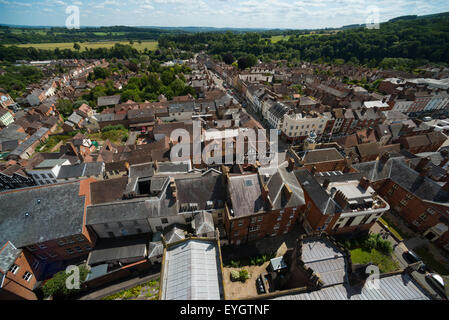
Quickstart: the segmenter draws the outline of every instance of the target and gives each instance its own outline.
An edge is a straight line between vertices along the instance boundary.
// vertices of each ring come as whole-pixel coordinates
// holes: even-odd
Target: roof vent
[[[39,200],[38,198],[37,203],[40,204],[41,202],[40,198]]]
[[[27,211],[25,214],[26,217],[29,217],[30,215],[29,211],[28,213]]]

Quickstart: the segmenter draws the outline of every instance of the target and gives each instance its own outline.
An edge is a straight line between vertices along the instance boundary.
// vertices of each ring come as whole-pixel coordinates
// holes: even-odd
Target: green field
[[[51,50],[58,48],[61,50],[66,49],[70,49],[74,50],[73,47],[74,43],[40,43],[36,44],[20,44],[16,46],[21,47],[33,47],[38,49]],[[129,45],[129,41],[109,41],[105,42],[94,42],[78,43],[81,47],[81,52],[87,48],[97,49],[100,48],[109,48],[113,47],[115,43],[125,44]],[[140,44],[136,41],[134,41],[133,48],[138,49],[136,50],[142,51],[146,48],[151,51],[156,50],[158,46],[157,41],[143,41]]]
[[[399,269],[399,265],[390,257],[375,249],[368,251],[361,248],[358,248],[350,251],[351,255],[352,263],[357,264],[363,264],[372,263],[378,266],[381,273],[387,273],[395,271]]]
[[[278,35],[277,36],[273,36],[271,37],[271,41],[272,43],[276,43],[282,40],[286,40],[286,41],[288,40],[290,36]]]

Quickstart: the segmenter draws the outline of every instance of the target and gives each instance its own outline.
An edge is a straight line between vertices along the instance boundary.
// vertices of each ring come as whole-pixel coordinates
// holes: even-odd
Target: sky
[[[165,26],[172,27],[187,26],[253,28],[309,29],[331,27],[339,27],[352,24],[361,24],[375,22],[383,22],[395,17],[413,14],[422,15],[449,11],[449,0],[443,0],[426,1],[420,0],[139,0],[79,0],[75,1],[63,0],[0,0],[0,24],[4,24],[44,26],[64,26],[69,15],[65,13],[68,6],[78,6],[80,14],[80,26],[107,26],[116,25],[139,26]]]

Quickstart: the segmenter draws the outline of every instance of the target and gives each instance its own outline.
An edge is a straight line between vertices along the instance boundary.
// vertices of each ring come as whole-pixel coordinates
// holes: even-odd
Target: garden
[[[158,300],[159,296],[159,290],[160,280],[159,278],[152,280],[145,283],[119,292],[102,298],[102,300]]]
[[[380,273],[389,273],[400,269],[400,268],[397,262],[393,260],[392,255],[393,249],[390,242],[381,238],[379,234],[373,234],[368,236],[341,242],[351,253],[351,259],[353,264],[365,264],[372,263],[379,267]]]

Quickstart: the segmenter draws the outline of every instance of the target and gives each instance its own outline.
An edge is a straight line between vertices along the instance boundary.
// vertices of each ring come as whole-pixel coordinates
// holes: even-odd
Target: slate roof
[[[192,227],[194,228],[197,235],[200,235],[212,232],[214,232],[214,223],[212,214],[208,212],[202,211],[195,216],[193,221],[192,222]]]
[[[198,210],[205,210],[207,201],[213,201],[215,208],[220,200],[223,205],[226,198],[226,187],[225,187],[222,175],[212,172],[210,172],[205,175],[197,177],[192,177],[176,178],[175,182],[178,194],[177,198],[180,204],[187,203],[198,203]]]
[[[97,101],[97,106],[99,107],[113,105],[117,105],[120,101],[121,96],[120,95],[116,95],[114,96],[107,96],[99,97]]]
[[[156,241],[158,242],[151,242],[149,243],[148,258],[156,257],[164,255],[163,254],[163,245],[161,241]]]
[[[304,169],[295,171],[295,174],[303,189],[310,197],[315,204],[323,214],[327,214],[332,215],[338,212],[341,212],[341,209],[335,201],[328,194],[311,174],[308,170]]]
[[[306,265],[319,274],[319,276],[323,281],[325,286],[339,284],[347,283],[346,270],[347,266],[346,259],[341,251],[337,248],[329,241],[325,239],[307,239],[303,241],[302,250],[302,260]]]
[[[126,259],[130,259],[139,258],[144,259],[147,255],[147,250],[146,243],[136,243],[126,244],[128,243],[116,244],[114,243],[113,245],[102,248],[97,249],[97,248],[90,252],[87,262],[88,265],[92,265],[101,263],[114,261]]]
[[[3,245],[0,249],[0,272],[4,273],[5,274],[14,263],[23,251],[20,249],[18,249],[9,241]]]
[[[51,240],[81,234],[82,230],[85,204],[85,197],[79,195],[80,189],[80,182],[69,183],[21,189],[17,191],[0,193],[0,203],[2,203],[2,209],[0,212],[0,243],[5,243],[9,240],[18,248]]]
[[[269,180],[267,184],[268,190],[268,194],[273,205],[273,209],[281,209],[287,207],[297,207],[305,204],[304,195],[303,191],[300,184],[296,178],[294,172],[286,170],[287,163],[285,163],[279,167],[277,171]],[[290,199],[287,199],[284,190],[284,185],[288,186],[292,192]]]
[[[257,173],[248,175],[236,176],[231,176],[228,183],[230,196],[232,204],[232,208],[235,217],[239,217],[256,213],[263,211],[266,206],[261,193],[261,187]]]
[[[362,290],[350,287],[342,284],[329,287],[316,291],[287,295],[275,298],[275,300],[431,300],[430,296],[422,289],[410,275],[404,273],[380,278],[379,281],[380,290],[374,290],[366,286]]]
[[[449,200],[449,192],[443,190],[441,185],[426,177],[421,177],[419,173],[408,166],[405,162],[403,157],[389,159],[385,164],[380,161],[367,162],[353,165],[354,168],[365,175],[370,181],[377,181],[389,178],[396,183],[416,196],[424,200],[441,203],[447,205]]]
[[[126,186],[128,182],[128,177],[122,177],[115,179],[110,179],[102,181],[95,182],[91,184],[91,201],[92,205],[117,201],[122,200],[124,191]]]
[[[320,162],[335,161],[344,160],[344,157],[334,148],[330,148],[326,149],[321,149],[306,151],[306,152],[303,158],[304,164],[318,163]]]

